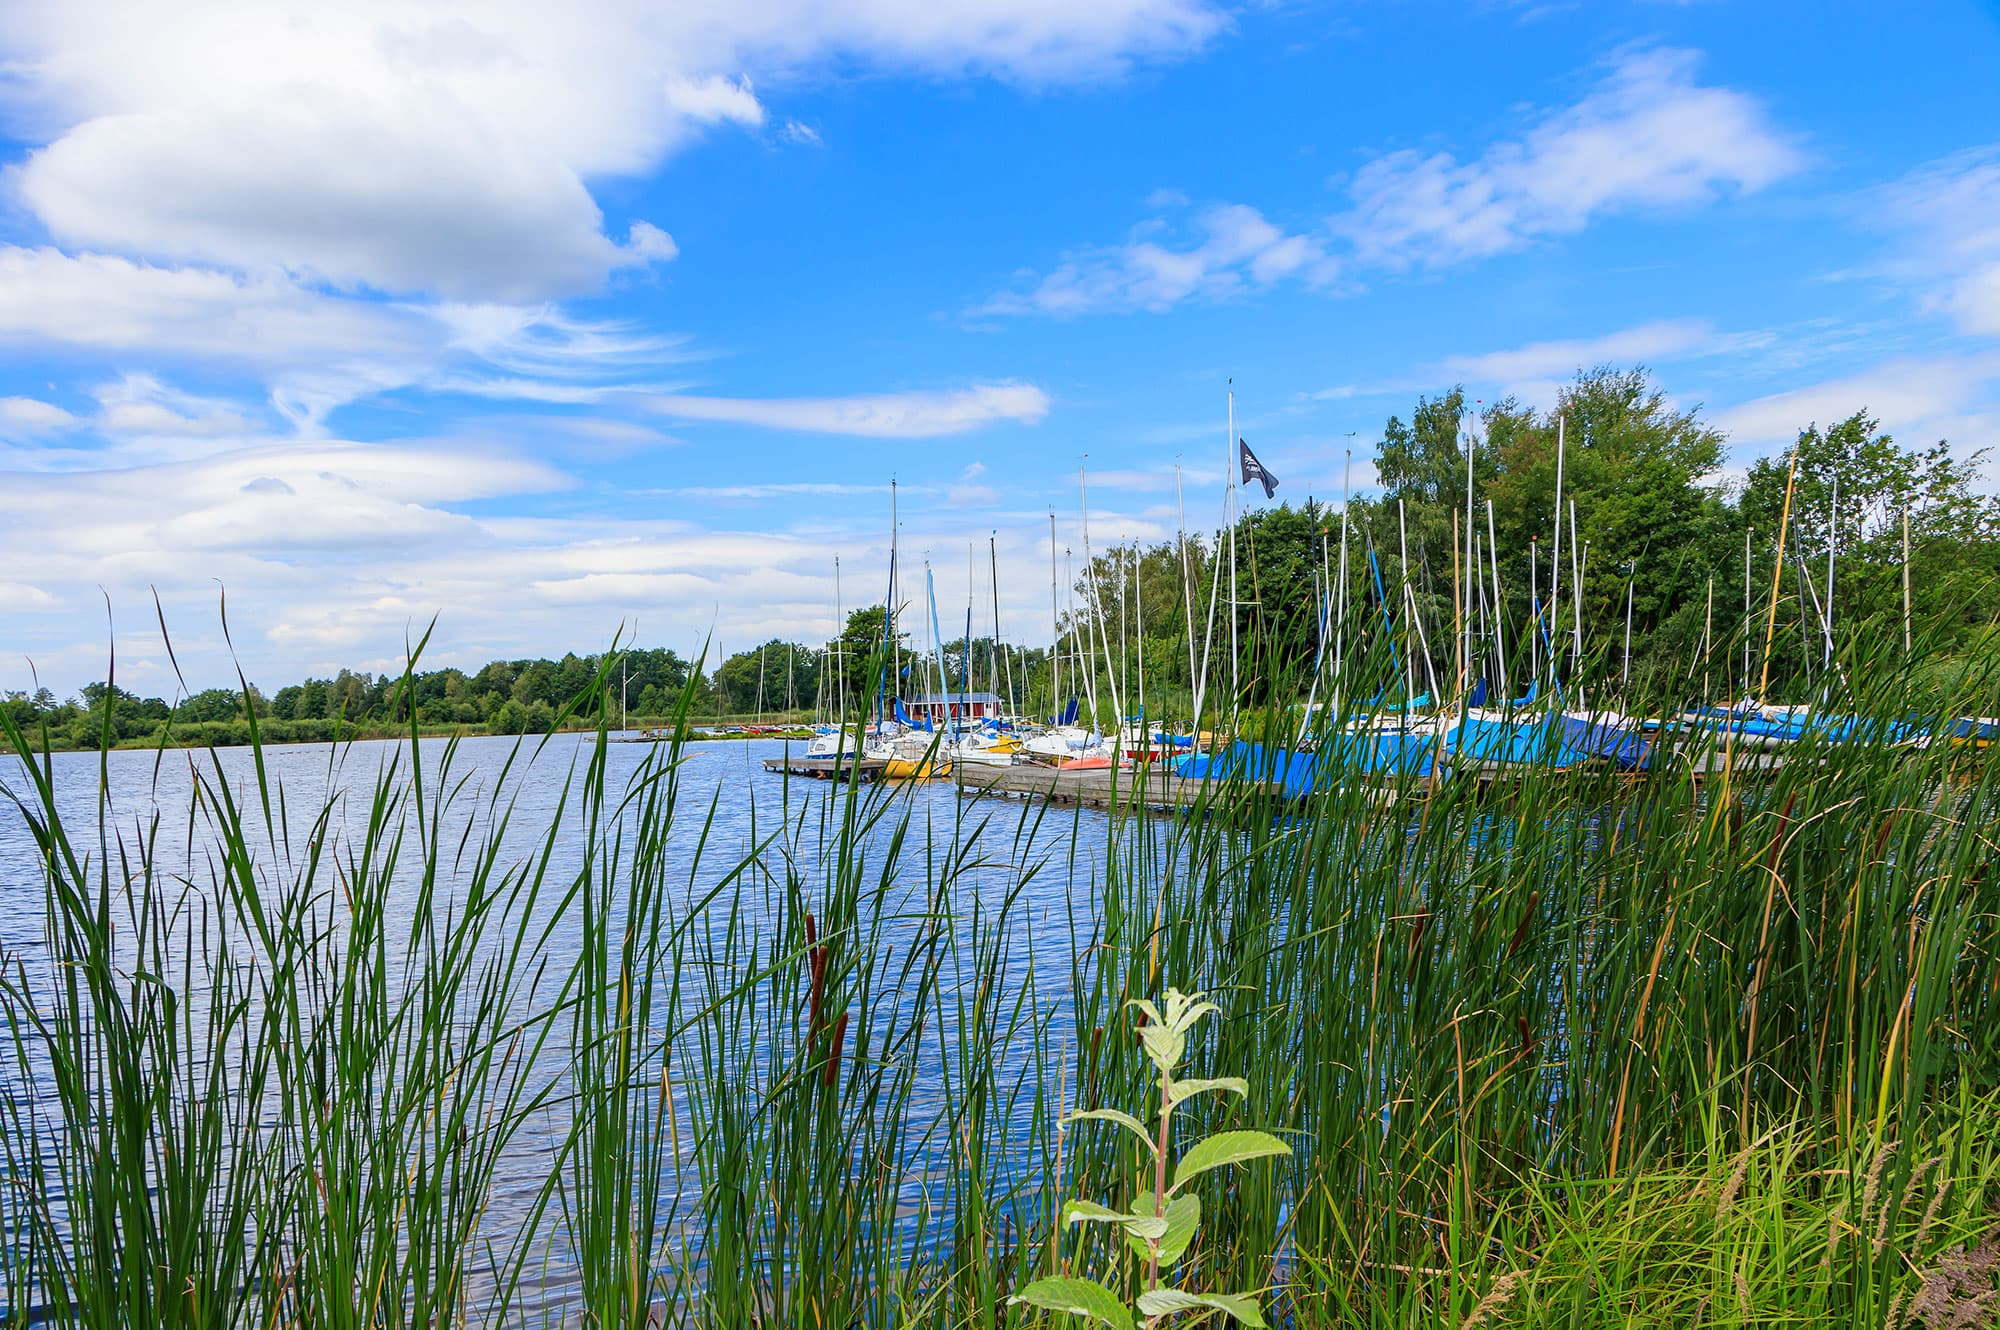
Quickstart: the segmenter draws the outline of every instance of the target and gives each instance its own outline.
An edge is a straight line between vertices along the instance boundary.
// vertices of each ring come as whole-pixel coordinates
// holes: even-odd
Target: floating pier
[[[868,783],[884,778],[887,761],[860,757],[851,752],[839,757],[789,756],[765,759],[763,764],[766,770],[797,778]]]
[[[1283,798],[1282,789],[1275,783],[1220,778],[1184,779],[1159,770],[1070,769],[1020,762],[1010,766],[960,764],[951,777],[967,797],[999,796],[1043,799],[1051,803],[1100,808],[1125,807],[1177,812],[1200,808],[1211,809],[1254,798]]]
[[[964,797],[1014,797],[1103,809],[1132,808],[1171,812],[1215,809],[1250,800],[1282,801],[1289,797],[1282,782],[1250,781],[1226,774],[1184,779],[1160,769],[1077,769],[1022,762],[1006,766],[960,762],[944,779],[956,785]],[[842,758],[790,756],[764,760],[767,771],[803,779],[872,782],[886,778],[886,761],[848,756]],[[1510,785],[1527,773],[1520,764],[1480,761],[1459,768],[1454,779],[1472,779],[1486,786]],[[1377,780],[1355,773],[1387,802],[1406,797],[1422,798],[1434,788],[1434,782],[1420,776],[1404,782]],[[1737,774],[1769,776],[1784,764],[1784,756],[1773,751],[1736,751],[1732,757]],[[1685,775],[1698,782],[1721,775],[1724,762],[1720,749],[1688,756],[1681,763]],[[1454,778],[1441,770],[1440,779]]]
[[[955,784],[968,797],[1001,796],[1044,799],[1057,804],[1077,804],[1092,808],[1139,807],[1161,811],[1182,811],[1200,806],[1209,808],[1261,795],[1282,795],[1275,784],[1229,779],[1183,779],[1153,769],[1140,774],[1129,770],[1092,769],[1074,770],[1024,762],[1006,766],[956,762],[945,781]],[[856,758],[851,754],[843,758],[790,756],[765,759],[763,766],[769,771],[801,779],[872,782],[885,778],[886,761]]]

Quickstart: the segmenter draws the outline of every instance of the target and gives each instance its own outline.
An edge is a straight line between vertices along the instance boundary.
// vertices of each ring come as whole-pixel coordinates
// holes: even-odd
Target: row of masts
[[[1100,716],[1100,685],[1116,718],[1147,718],[1144,605],[1138,551],[1131,560],[1131,595],[1118,588],[1117,650],[1090,536],[1087,468],[1079,471],[1083,579],[1078,582],[1052,510],[1049,517],[1051,640],[1046,656],[1052,721],[1060,719],[1067,698],[1078,698],[1093,719]],[[1575,499],[1565,493],[1566,419],[1558,414],[1555,489],[1544,599],[1540,539],[1531,536],[1528,554],[1527,701],[1545,685],[1566,706],[1579,707],[1585,654],[1583,590],[1590,548],[1580,537]],[[1469,431],[1463,434],[1465,507],[1454,513],[1452,543],[1453,695],[1464,700],[1481,679],[1511,702],[1512,677],[1494,505],[1476,496],[1477,437]],[[1194,728],[1208,715],[1217,609],[1226,604],[1230,709],[1242,697],[1238,531],[1241,521],[1233,386],[1227,394],[1228,445],[1221,526],[1214,547],[1205,616],[1201,612],[1181,469],[1175,469],[1184,624]],[[892,480],[889,574],[881,648],[884,662],[871,707],[879,723],[909,670],[935,678],[939,695],[966,694],[972,683],[974,602],[977,598],[976,545],[968,543],[966,617],[957,680],[950,678],[932,568],[925,560],[929,639],[924,650],[906,652],[897,625],[903,609],[897,486]],[[1318,628],[1308,714],[1325,683],[1335,712],[1350,698],[1347,670],[1353,538],[1350,447],[1346,455],[1337,560],[1330,531],[1323,530],[1314,582]],[[1397,507],[1401,633],[1397,633],[1372,536],[1360,531],[1391,651],[1399,661],[1406,707],[1444,698],[1411,570],[1407,518],[1400,498]],[[989,535],[987,587],[991,628],[985,660],[987,689],[1015,716],[1028,701],[1029,648],[1005,644],[1001,624],[996,532]],[[1838,487],[1836,476],[1828,520],[1826,599],[1800,563],[1801,632],[1809,606],[1820,624],[1820,674],[1830,681],[1836,671],[1833,615]],[[1758,696],[1767,688],[1797,464],[1794,448],[1777,542]],[[1746,688],[1752,671],[1754,527],[1744,542],[1741,679]],[[835,716],[848,716],[845,637],[837,635],[829,646],[835,694],[820,701]],[[1629,686],[1637,559],[1627,562],[1620,687]],[[1911,649],[1908,514],[1903,515],[1903,634],[1906,653]],[[1709,578],[1700,656],[1705,662],[1715,642],[1713,576]],[[835,557],[835,624],[845,625],[840,564]],[[1226,560],[1229,586],[1224,602],[1217,559]],[[1137,633],[1136,690],[1128,645]]]

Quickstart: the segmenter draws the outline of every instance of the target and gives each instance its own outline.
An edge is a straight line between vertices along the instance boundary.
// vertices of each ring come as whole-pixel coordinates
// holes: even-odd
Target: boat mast
[[[1136,668],[1138,677],[1138,710],[1143,728],[1146,724],[1143,598],[1141,589],[1139,547],[1135,539],[1133,566],[1133,604],[1135,624],[1135,638],[1137,654]]]
[[[1227,395],[1228,435],[1226,446],[1226,470],[1225,518],[1228,525],[1229,549],[1229,568],[1231,588],[1230,609],[1231,694],[1229,703],[1232,725],[1240,700],[1238,645],[1238,618],[1239,614],[1236,545],[1236,478],[1239,459],[1237,438],[1234,426],[1233,377]]]
[[[1629,688],[1634,590],[1636,575],[1636,560],[1628,561],[1627,607],[1625,621],[1624,659],[1621,680],[1621,694]]]
[[[1903,607],[1903,630],[1906,658],[1912,653],[1911,605],[1909,512],[1906,508],[1902,516],[1902,579]]]
[[[1497,685],[1501,698],[1511,697],[1509,683],[1504,638],[1505,630],[1504,613],[1499,574],[1499,559],[1493,505],[1490,497],[1486,502],[1487,524],[1487,549],[1491,575],[1493,606],[1493,640],[1496,656]]]
[[[1210,556],[1210,574],[1211,591],[1199,670],[1195,675],[1193,731],[1198,740],[1200,733],[1200,720],[1205,700],[1207,674],[1214,637],[1213,629],[1218,600],[1221,575],[1220,560],[1223,543],[1223,533],[1218,531],[1216,541]]]
[[[1019,714],[1015,690],[1011,656],[1002,642],[997,584],[997,532],[989,532],[989,565],[991,585],[993,628],[993,649],[999,653],[1000,663],[1004,673],[1006,713],[1010,716]],[[989,652],[989,674],[994,673]]]
[[[1090,720],[1087,728],[1094,728],[1097,706],[1095,687],[1096,680],[1094,666],[1089,658],[1088,650],[1083,642],[1077,641],[1072,671],[1081,675],[1084,700],[1090,708]],[[1075,583],[1073,571],[1073,549],[1064,547],[1065,598],[1073,635],[1078,632],[1076,625]]]
[[[1345,452],[1343,475],[1342,535],[1339,564],[1339,581],[1335,631],[1336,639],[1336,693],[1334,704],[1337,715],[1344,686],[1344,626],[1348,576],[1349,507],[1351,502],[1351,463],[1352,451],[1351,444]]]
[[[934,703],[927,718],[934,732],[938,731],[941,718],[949,725],[950,715],[948,678],[942,653],[942,638],[936,599],[934,572],[927,551],[924,563],[927,598],[929,611],[930,645],[929,654],[937,675],[937,691],[933,696],[942,699],[945,707],[945,716],[939,717]]]
[[[1824,654],[1824,669],[1830,673],[1833,664],[1834,648],[1833,627],[1835,562],[1838,533],[1838,511],[1839,479],[1837,471],[1833,477],[1828,520],[1827,542],[1828,591],[1823,619],[1823,627],[1825,639]]]
[[[970,681],[970,662],[972,643],[972,627],[975,579],[974,544],[968,540],[968,594],[963,657],[961,663],[961,691],[966,697],[961,703],[962,709],[969,711]],[[989,658],[989,685],[990,681],[990,662]]]
[[[1540,679],[1540,651],[1543,631],[1540,615],[1540,605],[1538,591],[1538,563],[1539,555],[1538,538],[1531,535],[1530,568],[1530,596],[1531,618],[1529,637],[1531,657],[1531,680]]]
[[[835,555],[836,607],[834,650],[836,673],[836,704],[838,708],[836,723],[844,729],[845,722],[844,669],[844,621],[842,615],[841,577],[839,556]]]
[[[1477,633],[1473,640],[1479,643],[1482,655],[1481,670],[1491,661],[1492,625],[1490,624],[1486,592],[1485,569],[1488,555],[1483,538],[1475,531],[1472,547],[1474,557],[1470,571],[1469,599],[1475,599],[1478,616]]]
[[[1787,484],[1781,511],[1780,528],[1777,538],[1772,590],[1770,599],[1757,698],[1760,702],[1767,693],[1771,642],[1774,634],[1778,599],[1781,587],[1782,568],[1786,533],[1789,522],[1798,462],[1799,441],[1795,440],[1788,468]]]
[[[1552,689],[1559,687],[1559,654],[1555,645],[1561,605],[1560,590],[1563,514],[1562,492],[1565,450],[1565,431],[1566,415],[1558,413],[1558,442],[1555,493],[1554,522],[1555,529],[1552,550],[1552,574],[1549,629],[1550,637],[1550,681]]]
[[[897,514],[898,482],[892,477],[891,493],[892,503],[892,538],[888,597],[885,604],[884,657],[883,673],[877,699],[877,723],[879,728],[884,718],[883,710],[889,686],[893,680],[900,694],[901,671],[899,638],[895,630],[895,623],[898,612],[897,594],[898,590],[899,522]]]
[[[1052,510],[1049,517],[1051,548],[1051,602],[1052,622],[1051,677],[1051,700],[1052,718],[1059,719],[1064,709],[1061,693],[1061,641],[1062,635],[1057,556],[1056,516]]]
[[[1711,635],[1713,606],[1714,578],[1712,573],[1707,580],[1702,648],[1702,657],[1704,665],[1704,684],[1702,692],[1702,700],[1705,705],[1710,702],[1710,676],[1708,665],[1713,644]]]
[[[1186,528],[1184,492],[1181,466],[1177,461],[1175,469],[1178,517],[1178,541],[1183,573],[1184,604],[1186,617],[1188,658],[1191,693],[1198,697],[1200,689],[1197,673],[1197,660],[1194,639],[1194,596]]]
[[[1468,690],[1469,621],[1462,595],[1463,585],[1467,578],[1461,576],[1462,557],[1465,552],[1459,541],[1461,523],[1459,514],[1454,510],[1451,550],[1454,634],[1456,654],[1456,695],[1462,699]]]
[[[1410,623],[1415,624],[1421,638],[1421,625],[1416,623],[1416,607],[1410,588],[1408,573],[1407,531],[1404,500],[1399,496],[1398,501],[1400,580],[1405,611]],[[1410,642],[1406,628],[1405,672],[1406,676],[1405,711],[1415,696],[1414,673],[1415,644]]]
[[[1569,503],[1569,515],[1573,572],[1572,598],[1573,604],[1573,623],[1572,627],[1573,649],[1572,680],[1575,687],[1579,706],[1582,705],[1581,675],[1584,659],[1581,635],[1582,589],[1584,571],[1587,567],[1587,549],[1579,539],[1576,525],[1575,506],[1572,499]]]
[[[1088,532],[1087,479],[1085,469],[1080,466],[1080,494],[1082,505],[1082,534],[1086,559],[1086,577],[1092,617],[1096,622],[1098,640],[1103,652],[1107,673],[1107,685],[1111,692],[1112,705],[1118,721],[1122,722],[1123,710],[1118,671],[1114,665],[1109,648],[1108,630]],[[1094,721],[1096,714],[1096,701],[1093,693],[1092,707]],[[1121,649],[1123,644],[1122,609],[1121,605]]]
[[[1743,663],[1742,686],[1747,692],[1752,663],[1752,650],[1751,639],[1753,631],[1752,590],[1752,544],[1755,526],[1747,526],[1744,545],[1743,616],[1742,625],[1743,647]]]
[[[1473,663],[1473,589],[1479,582],[1479,566],[1476,549],[1476,522],[1474,502],[1474,458],[1477,438],[1469,425],[1464,432],[1466,460],[1466,503],[1464,527],[1465,545],[1465,580],[1462,609],[1463,631],[1461,688],[1469,688]]]

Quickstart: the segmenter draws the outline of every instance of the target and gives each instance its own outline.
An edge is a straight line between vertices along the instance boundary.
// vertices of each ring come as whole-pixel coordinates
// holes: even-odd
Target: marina
[[[1919,6],[980,0],[974,4],[345,4],[11,0],[1,31],[0,424],[0,1330],[2000,1330],[2000,130],[2000,2]]]

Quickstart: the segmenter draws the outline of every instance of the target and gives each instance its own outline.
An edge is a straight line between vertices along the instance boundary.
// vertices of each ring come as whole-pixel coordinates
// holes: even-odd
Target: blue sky
[[[388,671],[435,614],[432,664],[602,648],[618,629],[690,653],[712,629],[725,649],[831,631],[838,555],[846,607],[880,597],[894,477],[907,559],[936,561],[947,604],[963,604],[967,542],[998,545],[1008,635],[1047,637],[1048,513],[1079,550],[1077,469],[1089,468],[1093,540],[1171,535],[1180,465],[1191,527],[1218,521],[1226,381],[1235,379],[1239,427],[1295,499],[1362,487],[1384,418],[1450,385],[1542,403],[1581,365],[1643,363],[1731,435],[1731,468],[1780,447],[1799,426],[1868,407],[1905,441],[2000,444],[2000,11],[1992,4],[1213,5],[1203,0],[856,0],[849,4],[513,5],[159,6],[95,3],[15,6],[0,56],[0,689],[99,678],[115,641],[120,682],[146,693],[175,691],[152,604],[157,593],[191,688],[234,680],[219,605],[246,673],[268,686],[342,665]]]

